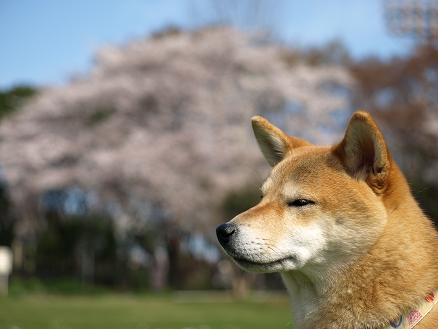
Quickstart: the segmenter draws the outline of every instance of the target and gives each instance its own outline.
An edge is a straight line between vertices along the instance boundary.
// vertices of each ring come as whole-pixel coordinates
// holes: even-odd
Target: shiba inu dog
[[[254,133],[263,154],[273,169],[261,188],[263,195],[260,203],[216,229],[219,242],[228,255],[244,270],[261,272],[280,272],[291,298],[294,329],[395,328],[438,329],[438,306],[434,307],[437,300],[434,294],[438,288],[438,235],[431,222],[423,213],[414,199],[403,175],[391,156],[381,132],[369,114],[360,111],[353,114],[342,141],[334,146],[316,146],[304,140],[289,136],[260,116],[252,118]]]

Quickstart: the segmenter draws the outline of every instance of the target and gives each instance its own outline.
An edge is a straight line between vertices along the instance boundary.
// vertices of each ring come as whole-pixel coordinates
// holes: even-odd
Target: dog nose
[[[222,224],[217,227],[216,230],[217,237],[222,246],[223,245],[227,244],[230,240],[232,235],[236,232],[236,228],[234,224]]]

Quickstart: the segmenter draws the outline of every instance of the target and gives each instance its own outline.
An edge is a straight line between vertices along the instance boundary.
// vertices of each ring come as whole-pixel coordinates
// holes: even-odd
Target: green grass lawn
[[[282,297],[272,298],[256,298],[249,301],[234,301],[224,296],[206,294],[201,295],[141,296],[107,294],[95,296],[34,295],[5,298],[0,298],[0,329],[7,329],[251,329],[261,329],[292,328],[287,299]]]

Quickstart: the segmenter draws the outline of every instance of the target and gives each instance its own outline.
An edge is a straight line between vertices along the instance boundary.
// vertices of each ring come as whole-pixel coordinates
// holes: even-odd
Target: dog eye
[[[288,200],[287,205],[290,207],[301,207],[309,205],[311,205],[315,204],[315,202],[307,199],[297,199],[289,201]]]

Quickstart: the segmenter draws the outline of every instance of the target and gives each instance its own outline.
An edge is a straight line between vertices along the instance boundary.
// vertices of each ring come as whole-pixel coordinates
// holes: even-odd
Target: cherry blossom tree
[[[96,193],[100,200],[109,200],[117,204],[116,221],[120,230],[127,229],[143,218],[140,210],[149,199],[158,202],[182,228],[199,231],[211,230],[211,223],[219,220],[218,206],[228,190],[262,179],[269,169],[259,153],[250,129],[250,117],[259,114],[266,116],[291,133],[319,142],[327,143],[338,137],[339,129],[350,110],[350,96],[353,80],[346,69],[330,64],[310,65],[299,61],[292,64],[285,59],[292,50],[262,40],[256,35],[247,35],[233,29],[223,27],[205,29],[189,32],[176,31],[101,49],[96,55],[94,67],[88,73],[64,85],[47,88],[20,111],[0,124],[0,163],[18,209],[38,208],[37,196],[50,189],[77,186]]]

